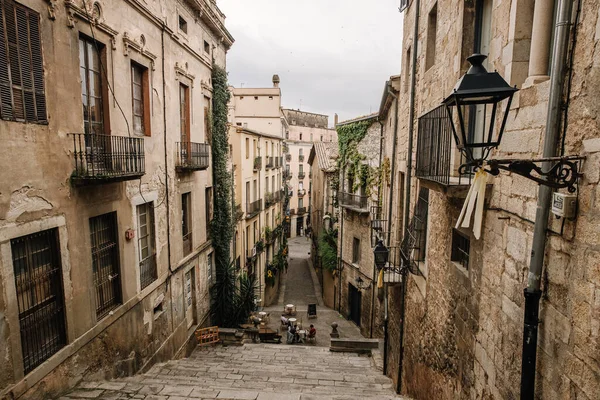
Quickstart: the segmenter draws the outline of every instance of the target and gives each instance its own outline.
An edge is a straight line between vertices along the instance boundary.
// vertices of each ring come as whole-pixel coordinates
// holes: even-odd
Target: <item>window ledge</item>
[[[455,268],[468,278],[469,276],[469,270],[461,265],[461,263],[455,261],[451,261],[451,262],[455,267]]]

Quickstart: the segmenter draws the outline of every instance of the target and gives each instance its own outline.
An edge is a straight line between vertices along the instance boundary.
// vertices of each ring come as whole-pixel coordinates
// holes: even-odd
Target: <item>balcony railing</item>
[[[298,179],[302,179],[301,180],[305,178],[305,173],[303,172],[299,172],[298,175]]]
[[[246,217],[247,219],[252,218],[258,214],[262,209],[262,198],[251,203],[247,203],[246,212]]]
[[[304,162],[304,155],[299,155],[298,160],[300,162]]]
[[[418,121],[418,136],[415,173],[417,178],[433,181],[446,186],[451,185],[465,185],[470,184],[471,178],[471,174],[461,175],[457,173],[452,165],[454,157],[459,157],[459,152],[454,149],[453,142],[452,125],[445,106],[442,105],[428,112],[420,117]],[[465,162],[461,152],[460,154],[460,163],[453,164],[460,165]]]
[[[286,159],[286,161],[291,161],[292,157],[291,154],[287,153],[285,157]]]
[[[368,196],[359,195],[343,192],[338,192],[338,200],[340,204],[345,207],[349,207],[361,210],[369,211],[367,210],[368,200]]]
[[[266,164],[265,168],[267,169],[271,169],[274,168],[274,157],[266,157]]]
[[[179,171],[190,171],[206,169],[209,167],[210,149],[210,145],[204,143],[182,142],[177,142],[177,154],[176,169]]]
[[[305,196],[306,192],[306,190],[304,189],[298,189],[298,197],[302,197]]]
[[[261,170],[262,168],[262,157],[255,157],[253,165],[253,169],[255,172]]]
[[[289,171],[285,171],[283,175],[284,179],[291,179],[293,175],[293,173]]]
[[[73,137],[75,168],[71,176],[73,183],[79,185],[108,182],[115,182],[136,179],[144,175],[145,171],[145,161],[144,142],[143,138],[93,134],[75,133]]]
[[[289,215],[294,215],[296,214],[296,210],[294,209],[290,209],[289,213],[291,214]]]
[[[277,192],[267,193],[265,196],[265,207],[269,207],[277,203],[281,200],[281,191],[275,191]]]
[[[306,207],[299,207],[297,210],[297,214],[300,215],[304,214],[305,212],[306,214]]]

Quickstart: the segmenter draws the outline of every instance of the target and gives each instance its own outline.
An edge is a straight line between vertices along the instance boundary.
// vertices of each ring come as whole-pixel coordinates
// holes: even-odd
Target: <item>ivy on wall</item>
[[[336,269],[338,260],[337,243],[337,229],[324,229],[318,240],[319,245],[318,249],[320,257],[321,257],[322,265],[325,270],[332,271]]]
[[[213,63],[212,76],[213,92],[211,141],[214,196],[214,208],[213,219],[210,226],[216,273],[216,281],[212,288],[211,299],[211,315],[213,324],[224,327],[236,326],[240,317],[240,309],[245,309],[251,306],[241,304],[241,297],[236,284],[236,270],[231,261],[230,247],[233,233],[233,227],[231,201],[232,186],[231,175],[227,168],[228,148],[228,131],[227,110],[230,94],[228,88],[226,71]]]
[[[372,119],[348,124],[337,127],[339,151],[338,168],[342,172],[345,167],[346,178],[352,178],[353,184],[352,191],[355,192],[361,187],[366,187],[366,195],[370,195],[373,188],[377,185],[379,177],[378,171],[364,162],[368,157],[359,152],[357,147],[361,140],[365,138],[372,123]]]

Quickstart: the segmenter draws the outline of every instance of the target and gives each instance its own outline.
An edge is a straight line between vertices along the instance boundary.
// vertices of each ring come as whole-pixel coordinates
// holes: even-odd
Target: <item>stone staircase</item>
[[[332,353],[327,347],[256,344],[247,344],[241,347],[223,347],[197,348],[189,358],[174,360],[153,366],[147,373],[132,377],[103,382],[84,382],[60,400],[85,399],[135,399],[158,400],[209,399],[296,400],[331,399],[378,399],[407,399],[394,394],[391,381],[375,368],[371,357],[350,353]]]

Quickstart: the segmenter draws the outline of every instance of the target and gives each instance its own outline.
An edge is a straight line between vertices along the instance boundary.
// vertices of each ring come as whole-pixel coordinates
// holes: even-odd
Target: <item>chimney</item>
[[[279,88],[280,79],[278,75],[276,74],[274,74],[272,80],[274,89],[275,88]]]
[[[334,115],[334,127],[336,127],[338,123],[338,115],[336,112]]]

